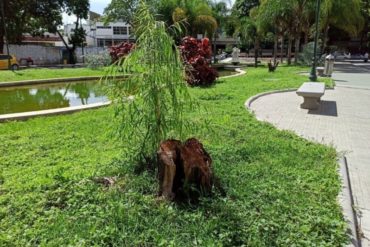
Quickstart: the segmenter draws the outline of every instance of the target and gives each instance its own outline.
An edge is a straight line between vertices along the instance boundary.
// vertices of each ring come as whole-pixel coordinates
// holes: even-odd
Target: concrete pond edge
[[[348,225],[348,234],[351,242],[346,246],[358,247],[362,247],[361,241],[360,230],[360,226],[358,221],[358,217],[356,211],[354,207],[355,203],[354,202],[351,183],[350,179],[348,166],[346,157],[344,155],[338,159],[339,168],[338,172],[341,178],[342,188],[338,196],[338,201],[341,205],[344,217]],[[246,110],[253,114],[255,114],[251,107],[252,103],[261,97],[279,93],[292,92],[297,90],[297,88],[293,88],[289,89],[277,90],[261,93],[253,96],[247,99],[245,103]],[[334,90],[334,88],[325,88],[330,90]],[[262,121],[264,120],[259,119],[255,116],[257,120]]]
[[[242,68],[236,68],[234,71],[238,72],[238,74],[231,75],[227,76],[219,77],[219,79],[225,79],[239,76],[243,75],[247,73],[246,71],[241,69]]]
[[[50,84],[55,83],[76,82],[80,81],[99,80],[102,78],[106,78],[103,76],[81,76],[83,77],[78,77],[58,78],[43,79],[31,80],[18,81],[6,82],[0,82],[0,88],[13,87],[23,86],[34,85]],[[121,79],[127,77],[124,75],[119,75],[115,76],[111,76],[105,77],[108,79],[116,78]]]
[[[74,106],[70,107],[58,108],[46,110],[36,111],[17,113],[0,115],[0,123],[4,122],[17,121],[23,121],[36,117],[49,116],[56,115],[69,114],[85,110],[95,109],[107,106],[111,104],[111,102],[98,102],[100,103],[95,103],[86,105]]]

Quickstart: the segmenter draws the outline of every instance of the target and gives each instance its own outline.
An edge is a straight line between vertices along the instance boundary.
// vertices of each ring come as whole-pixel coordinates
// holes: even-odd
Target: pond
[[[62,83],[35,85],[16,87],[0,88],[0,115],[4,114],[24,112],[43,110],[50,109],[84,105],[95,103],[108,101],[101,84],[94,81],[83,81],[85,82]]]
[[[221,69],[217,69],[217,71],[219,75],[219,77],[221,77],[233,75],[238,74],[239,73],[234,70],[219,68]]]
[[[107,102],[108,98],[105,93],[101,84],[96,81],[84,81],[82,82],[72,82],[36,85],[0,88],[0,114],[7,114],[25,112],[52,109],[84,105],[102,102]],[[236,74],[238,72],[221,68],[217,69],[220,77]]]

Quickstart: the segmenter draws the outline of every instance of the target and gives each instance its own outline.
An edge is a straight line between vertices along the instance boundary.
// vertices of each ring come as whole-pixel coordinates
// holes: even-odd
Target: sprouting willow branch
[[[192,109],[194,105],[185,82],[185,73],[182,61],[174,40],[168,33],[166,25],[162,22],[156,21],[145,3],[141,1],[134,21],[136,41],[135,49],[130,54],[110,67],[110,74],[115,75],[118,70],[129,76],[122,81],[116,80],[110,84],[110,95],[114,103],[118,130],[124,144],[139,158],[153,158],[161,141],[170,138],[184,138],[184,130],[188,125],[184,116],[184,112]]]

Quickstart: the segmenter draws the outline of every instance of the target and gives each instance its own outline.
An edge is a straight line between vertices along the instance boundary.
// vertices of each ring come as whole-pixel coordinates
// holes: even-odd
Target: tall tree
[[[324,0],[321,7],[321,18],[320,23],[322,28],[323,34],[323,49],[326,47],[328,39],[328,35],[330,27],[333,26],[346,32],[351,36],[355,36],[359,34],[363,28],[364,24],[364,20],[361,11],[361,0]]]
[[[291,58],[293,43],[294,40],[295,54],[294,62],[298,63],[298,55],[300,48],[300,41],[304,32],[311,27],[310,19],[313,12],[313,0],[262,0],[258,18],[259,28],[265,29],[272,26],[275,31],[275,41],[274,52],[276,54],[278,37],[279,35],[283,39],[284,33],[287,37],[288,41],[288,56],[287,60],[289,65],[291,62]]]
[[[250,11],[254,8],[260,5],[259,0],[236,0],[233,6],[233,12],[239,17],[245,17],[250,15]]]
[[[86,33],[84,29],[83,28],[81,21],[88,18],[89,4],[89,0],[66,0],[66,10],[67,14],[76,16],[75,27],[73,32],[69,38],[69,43],[72,44],[72,47],[66,46],[69,52],[70,56],[70,63],[74,64],[76,61],[75,55],[75,51],[78,46],[82,46],[86,39]]]
[[[4,8],[4,16],[1,15],[0,22],[2,26],[5,25],[8,36],[9,43],[21,43],[23,34],[28,33],[35,35],[39,35],[46,31],[53,33],[58,33],[63,38],[58,31],[58,27],[62,25],[62,13],[65,12],[71,15],[76,15],[77,18],[75,31],[71,38],[72,44],[72,49],[65,43],[68,50],[73,53],[76,46],[80,45],[84,39],[84,32],[81,26],[81,20],[87,18],[89,7],[89,0],[1,0]],[[0,28],[0,52],[3,52],[4,40],[4,29]]]
[[[37,35],[52,24],[56,27],[62,24],[62,20],[61,11],[63,4],[62,0],[58,0],[54,1],[50,0],[1,0],[1,6],[3,9],[2,13],[0,17],[0,52],[3,53],[5,30],[8,36],[7,39],[10,43],[21,43],[23,34],[28,33]]]
[[[202,34],[211,38],[217,27],[217,22],[213,15],[214,15],[212,9],[207,0],[163,0],[158,2],[156,9],[160,19],[170,25],[177,22],[183,22],[185,26],[185,33],[189,34],[194,36],[198,34]]]
[[[368,0],[362,0],[362,3],[361,8],[364,21],[364,28],[360,36],[361,40],[361,48],[364,48],[368,50],[370,49],[370,7],[370,1]]]
[[[105,23],[113,22],[119,20],[127,23],[131,25],[133,24],[134,19],[137,8],[138,8],[139,0],[112,0],[104,10],[104,16],[103,18]],[[152,1],[152,5],[156,1]],[[148,7],[150,7],[149,4]]]

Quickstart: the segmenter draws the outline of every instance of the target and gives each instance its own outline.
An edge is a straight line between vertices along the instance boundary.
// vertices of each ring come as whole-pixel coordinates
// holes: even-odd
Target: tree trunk
[[[297,64],[298,64],[298,57],[300,50],[300,37],[299,37],[295,39],[295,50],[294,63]]]
[[[4,36],[2,35],[0,35],[0,53],[3,54],[4,54]]]
[[[274,39],[274,55],[273,59],[275,65],[277,60],[278,46],[278,34],[275,34]]]
[[[327,47],[328,37],[330,27],[331,26],[327,25],[324,30],[324,34],[321,53],[322,55],[325,51]]]
[[[256,53],[254,54],[255,60],[255,67],[259,66],[258,65],[258,58],[259,46],[259,42],[258,38],[255,38],[254,52]]]
[[[69,56],[69,63],[72,64],[73,64],[74,59],[73,58],[73,52],[64,39],[60,32],[57,29],[57,33],[59,37],[60,37],[68,52]]]
[[[308,32],[304,32],[304,45],[306,45],[308,43],[309,39],[309,32],[307,31]]]
[[[282,35],[281,38],[281,48],[280,55],[280,59],[281,65],[283,63],[284,55],[284,35]]]
[[[292,42],[293,44],[292,39],[291,37],[288,37],[288,46],[287,57],[287,61],[288,65],[291,65],[291,61],[292,49]]]

